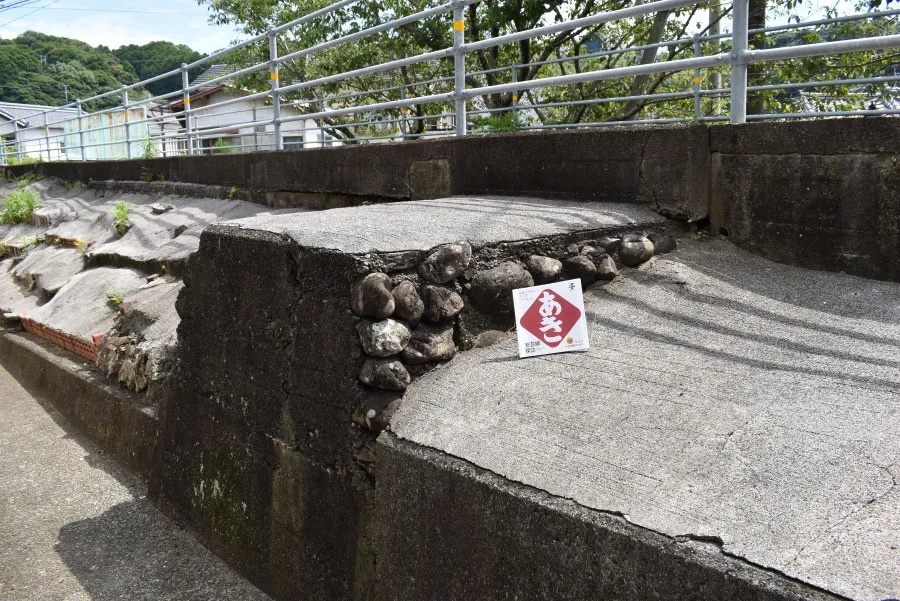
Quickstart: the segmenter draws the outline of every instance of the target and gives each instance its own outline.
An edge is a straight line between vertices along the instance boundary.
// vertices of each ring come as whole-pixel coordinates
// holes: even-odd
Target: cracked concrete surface
[[[505,477],[598,510],[620,514],[635,524],[675,537],[716,542],[724,552],[842,596],[867,601],[900,597],[900,494],[896,485],[900,463],[900,285],[782,266],[745,253],[724,242],[685,242],[678,252],[660,257],[586,293],[592,350],[519,361],[514,340],[461,354],[448,365],[412,384],[391,427],[399,437],[446,452]]]
[[[607,230],[618,226],[658,224],[666,222],[665,218],[641,205],[553,200],[518,197],[484,196],[461,196],[441,199],[376,205],[274,216],[260,216],[229,222],[223,225],[284,234],[305,247],[337,250],[345,253],[358,254],[415,250],[429,250],[443,243],[467,240],[475,247],[571,233],[575,231]]]

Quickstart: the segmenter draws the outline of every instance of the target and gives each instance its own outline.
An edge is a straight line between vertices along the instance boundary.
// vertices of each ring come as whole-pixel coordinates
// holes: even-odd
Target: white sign
[[[514,290],[513,297],[520,358],[572,351],[586,351],[589,347],[589,343],[581,283],[580,278],[566,281]]]

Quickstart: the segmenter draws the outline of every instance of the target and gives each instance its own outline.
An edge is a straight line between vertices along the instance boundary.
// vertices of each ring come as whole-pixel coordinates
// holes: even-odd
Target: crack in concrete
[[[726,544],[720,536],[689,533],[678,535],[671,535],[639,524],[631,520],[630,515],[622,511],[597,508],[585,505],[571,497],[555,494],[518,480],[507,477],[492,470],[475,464],[468,460],[440,449],[405,438],[388,429],[384,434],[411,446],[429,450],[438,455],[461,463],[474,471],[486,474],[494,479],[504,482],[512,488],[519,488],[539,497],[566,501],[585,511],[623,520],[628,526],[663,537],[680,545],[694,543],[701,543],[714,546],[719,553],[745,567],[755,569],[780,578],[786,581],[829,596],[837,600],[853,601],[849,598],[793,576],[777,568],[760,564],[726,549]],[[430,463],[437,463],[429,458],[424,458]],[[492,482],[488,485],[495,486]]]

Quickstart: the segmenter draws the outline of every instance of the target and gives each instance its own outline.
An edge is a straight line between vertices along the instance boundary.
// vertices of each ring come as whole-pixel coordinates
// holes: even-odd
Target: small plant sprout
[[[154,146],[152,141],[148,132],[144,139],[142,140],[141,145],[141,158],[146,159],[150,159],[155,158],[156,154]]]
[[[124,294],[114,285],[108,280],[104,278],[104,282],[110,287],[112,291],[104,295],[104,297],[108,303],[117,310],[121,310],[124,300]]]
[[[129,218],[130,212],[130,207],[126,202],[120,201],[115,204],[112,214],[114,228],[120,235],[124,236],[129,230],[132,225]]]
[[[232,186],[230,190],[228,198],[230,199],[234,199],[237,193],[238,189],[236,186]]]

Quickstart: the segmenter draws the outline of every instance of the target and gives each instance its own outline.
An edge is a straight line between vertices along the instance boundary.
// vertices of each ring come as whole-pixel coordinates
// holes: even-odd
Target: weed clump
[[[120,201],[115,204],[112,214],[114,228],[119,234],[123,236],[128,232],[132,225],[129,218],[130,214],[130,207],[126,202]]]
[[[18,224],[31,222],[33,212],[42,207],[42,205],[35,194],[29,190],[25,190],[25,184],[20,180],[16,190],[2,200],[2,210],[0,210],[0,223],[7,224]]]

